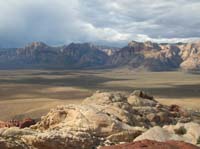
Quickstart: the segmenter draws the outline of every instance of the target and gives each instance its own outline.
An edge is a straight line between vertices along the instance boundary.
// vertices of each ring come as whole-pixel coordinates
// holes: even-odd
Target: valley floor
[[[189,109],[195,109],[200,110],[200,74],[190,74],[182,72],[138,72],[127,69],[113,69],[115,70],[106,69],[104,70],[53,70],[20,70],[0,71],[0,120],[21,119],[25,117],[38,118],[48,112],[50,108],[63,104],[79,104],[86,97],[90,96],[95,90],[117,91],[129,93],[136,89],[140,89],[146,91],[155,96],[155,98],[164,104],[177,104]]]

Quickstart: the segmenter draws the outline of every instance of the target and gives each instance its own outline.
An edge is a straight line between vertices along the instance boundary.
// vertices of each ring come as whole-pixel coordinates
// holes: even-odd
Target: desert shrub
[[[200,144],[200,135],[197,140],[197,144]]]
[[[186,134],[187,131],[184,127],[184,126],[179,127],[181,128],[175,129],[174,128],[174,132],[179,135],[183,135]]]

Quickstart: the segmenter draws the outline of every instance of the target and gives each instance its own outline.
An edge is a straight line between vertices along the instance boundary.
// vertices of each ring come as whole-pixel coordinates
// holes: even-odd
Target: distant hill
[[[151,71],[166,71],[175,70],[198,71],[200,70],[200,42],[188,43],[180,43],[172,44],[164,43],[160,44],[151,42],[142,42],[130,41],[128,45],[122,48],[116,48],[104,46],[95,45],[90,43],[72,43],[68,45],[60,46],[57,47],[53,46],[49,46],[44,43],[40,42],[34,42],[22,48],[4,49],[0,49],[0,69],[22,69],[43,68],[47,69],[62,68],[70,69],[89,68],[105,68],[128,67],[132,69]]]

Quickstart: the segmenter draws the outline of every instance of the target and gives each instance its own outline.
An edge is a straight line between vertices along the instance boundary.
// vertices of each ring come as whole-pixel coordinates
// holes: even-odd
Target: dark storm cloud
[[[185,41],[198,38],[200,37],[200,29],[199,31],[200,22],[200,0],[153,0],[91,0],[57,0],[59,1],[51,0],[19,0],[15,1],[11,0],[0,0],[0,7],[1,11],[0,16],[0,46],[21,46],[29,42],[36,41],[43,41],[52,44],[62,44],[72,42],[84,42],[119,43],[125,43],[131,40],[152,40],[160,42],[166,42]]]

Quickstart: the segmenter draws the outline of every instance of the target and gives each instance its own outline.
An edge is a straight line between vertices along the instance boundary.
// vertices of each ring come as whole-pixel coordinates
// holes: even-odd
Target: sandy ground
[[[186,99],[170,99],[172,98],[167,99],[157,98],[156,100],[163,104],[168,105],[176,104],[188,110],[193,110],[200,111],[200,98]]]
[[[26,101],[18,99],[13,101],[2,101],[0,102],[1,116],[1,120],[19,119],[23,119],[25,117],[30,117],[34,119],[37,119],[43,115],[45,115],[50,109],[55,107],[59,105],[68,104],[78,104],[82,101],[80,100],[70,100],[62,101],[64,100],[51,99],[40,98],[36,99],[26,99]]]
[[[129,93],[136,89],[142,89],[152,94],[160,102],[167,105],[176,104],[188,109],[200,109],[200,75],[190,74],[179,72],[137,72],[121,69],[117,70],[73,71],[57,71],[35,70],[7,71],[0,71],[0,120],[21,119],[25,117],[38,118],[47,113],[52,108],[64,104],[80,104],[82,100],[90,95],[97,90],[118,91]]]
[[[79,104],[81,103],[83,99],[75,99],[77,100],[71,99],[64,100],[54,99],[43,98],[40,98],[36,99],[26,99],[26,101],[23,100],[25,99],[21,99],[11,100],[12,101],[5,100],[0,102],[1,115],[0,116],[1,120],[19,119],[23,119],[25,117],[30,117],[36,119],[37,119],[43,115],[44,115],[52,108],[54,108],[59,105],[68,104]],[[194,110],[200,111],[200,99],[167,99],[157,98],[156,100],[163,104],[167,105],[176,104],[180,106],[189,110],[193,109]]]

